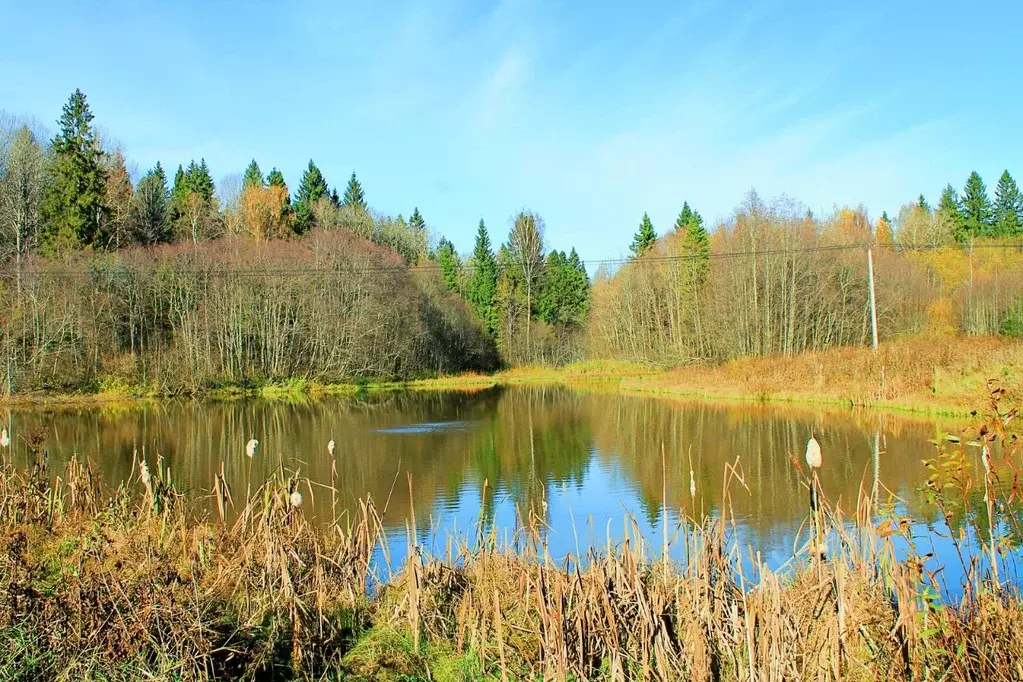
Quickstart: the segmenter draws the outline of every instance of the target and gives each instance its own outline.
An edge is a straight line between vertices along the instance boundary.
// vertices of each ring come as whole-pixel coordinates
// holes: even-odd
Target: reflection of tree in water
[[[734,514],[759,536],[779,538],[791,531],[807,513],[807,493],[789,456],[801,457],[812,425],[823,447],[825,463],[819,474],[823,491],[831,501],[841,500],[844,508],[852,512],[861,482],[870,493],[876,465],[878,479],[895,491],[912,491],[923,479],[921,456],[925,456],[934,426],[926,423],[894,423],[851,413],[745,404],[728,406],[689,401],[656,400],[620,395],[596,396],[590,403],[596,448],[609,463],[619,463],[637,485],[648,522],[658,522],[662,499],[662,441],[666,452],[667,505],[688,515],[720,512],[724,469],[738,458],[750,493],[735,484],[730,498]],[[874,459],[874,433],[883,433],[887,444],[882,455]],[[697,498],[692,500],[689,493],[689,467],[693,467]]]
[[[492,524],[495,512],[495,489],[511,496],[522,519],[546,520],[546,501],[550,485],[577,484],[582,482],[589,458],[592,436],[584,408],[586,398],[566,389],[550,387],[538,387],[511,390],[504,393],[495,411],[484,426],[478,430],[471,453],[471,462],[480,483],[487,480],[489,493],[483,503],[484,522]]]
[[[807,497],[789,457],[801,458],[812,424],[825,453],[820,478],[824,495],[851,511],[861,482],[871,491],[876,460],[878,480],[905,499],[913,515],[935,512],[916,492],[925,475],[920,460],[934,456],[934,424],[851,413],[746,404],[729,406],[586,392],[551,386],[460,392],[392,392],[288,404],[262,401],[219,403],[167,402],[141,409],[15,412],[11,417],[13,455],[24,454],[22,435],[41,424],[49,435],[45,444],[56,471],[73,451],[98,461],[108,482],[118,482],[130,473],[133,451],[163,455],[181,489],[199,494],[211,488],[213,475],[224,461],[227,480],[244,493],[248,462],[243,449],[248,438],[260,439],[259,453],[253,463],[253,484],[257,484],[277,466],[279,457],[315,482],[330,483],[332,463],[325,444],[334,439],[339,504],[350,508],[357,499],[371,496],[390,527],[403,528],[413,502],[423,528],[431,522],[431,512],[471,514],[486,479],[487,491],[481,510],[487,523],[514,505],[521,519],[547,520],[545,504],[562,485],[581,486],[594,451],[612,476],[624,475],[624,488],[636,491],[650,522],[658,522],[662,499],[661,442],[667,457],[667,502],[670,509],[696,515],[720,511],[723,468],[739,455],[750,493],[733,488],[733,510],[754,533],[782,537],[805,516]],[[317,489],[307,508],[314,514],[329,513],[330,495]],[[696,501],[689,497],[690,465],[696,482]],[[407,427],[435,423],[440,427],[406,431]],[[879,458],[873,456],[875,433],[879,435]],[[405,476],[412,476],[412,501]]]

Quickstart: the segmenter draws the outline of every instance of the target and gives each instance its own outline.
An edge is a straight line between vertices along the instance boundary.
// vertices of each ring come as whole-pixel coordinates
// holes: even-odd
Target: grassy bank
[[[877,355],[865,348],[845,348],[819,353],[733,360],[720,365],[696,364],[670,369],[623,361],[587,361],[560,367],[529,366],[514,368],[493,374],[470,374],[403,381],[370,381],[324,384],[298,378],[279,383],[222,385],[186,397],[226,400],[253,398],[300,401],[325,396],[396,390],[474,390],[501,385],[561,383],[647,394],[707,399],[840,405],[919,413],[964,416],[985,406],[988,380],[997,381],[1011,400],[1023,400],[1023,341],[989,337],[979,338],[913,339],[882,344]],[[0,402],[9,406],[84,405],[99,403],[139,403],[170,397],[149,389],[112,382],[103,384],[97,392],[67,395],[30,394],[16,395]]]
[[[997,382],[1011,401],[1023,400],[1023,341],[988,337],[976,338],[913,339],[882,344],[877,355],[867,348],[843,348],[826,352],[733,360],[719,365],[693,364],[668,370],[638,363],[598,361],[579,363],[560,368],[536,367],[515,368],[492,376],[495,384],[563,383],[595,386],[612,385],[618,390],[645,394],[707,399],[832,405],[962,417],[988,406],[988,381]],[[417,386],[468,386],[482,377],[472,376],[460,384],[458,378],[417,382]]]
[[[999,554],[1018,548],[1020,503],[1007,484],[1018,476],[1019,441],[1005,431],[1005,415],[993,412],[983,431],[1002,441],[1004,458],[977,472],[960,443],[936,452],[931,489],[952,537],[971,527],[982,542],[969,557],[961,601],[942,602],[940,575],[923,569],[922,557],[897,554],[896,543],[908,539],[909,523],[878,506],[868,483],[853,509],[838,510],[825,500],[808,522],[786,571],[774,574],[753,557],[753,573],[735,571],[739,557],[752,556],[737,541],[726,500],[744,493],[740,466],[723,472],[725,508],[719,518],[687,519],[665,530],[664,542],[682,546],[685,564],[665,562],[638,537],[588,551],[584,562],[560,561],[546,553],[542,519],[523,518],[516,548],[501,547],[482,530],[471,550],[456,540],[445,557],[431,557],[409,540],[411,560],[389,572],[373,562],[384,529],[371,501],[351,516],[313,521],[306,517],[310,495],[333,496],[337,481],[316,484],[282,470],[264,487],[247,496],[245,481],[228,481],[219,473],[209,485],[218,513],[196,518],[158,462],[138,463],[131,477],[115,489],[104,488],[92,468],[73,459],[61,472],[47,472],[44,458],[26,470],[0,465],[0,669],[5,679],[346,680],[769,680],[898,679],[1009,680],[1023,676],[1022,600],[993,569],[1005,565]],[[984,515],[969,511],[983,503]]]
[[[1023,398],[1023,342],[995,338],[961,339],[919,340],[884,343],[877,354],[862,348],[848,348],[788,357],[751,358],[732,361],[719,366],[695,366],[680,368],[644,378],[622,381],[622,387],[627,390],[718,399],[819,403],[869,407],[914,412],[963,415],[986,407],[989,381],[995,381],[1006,390],[1008,399],[1017,401]]]

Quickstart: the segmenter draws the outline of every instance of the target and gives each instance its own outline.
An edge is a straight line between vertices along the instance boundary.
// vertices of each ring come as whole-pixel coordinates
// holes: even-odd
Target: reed
[[[684,518],[664,532],[663,547],[648,547],[634,523],[624,538],[564,559],[552,558],[540,523],[526,523],[509,544],[454,539],[445,557],[429,556],[409,533],[409,559],[394,574],[379,578],[372,569],[384,531],[371,499],[350,514],[313,524],[308,503],[321,488],[282,466],[236,510],[222,470],[211,484],[218,516],[207,520],[188,506],[163,463],[139,460],[130,478],[112,490],[104,486],[91,463],[74,460],[54,476],[41,458],[27,467],[0,466],[0,679],[155,679],[609,680],[1013,680],[1023,678],[1023,601],[999,563],[1019,545],[1018,446],[1008,427],[1016,412],[1001,412],[995,390],[987,419],[953,441],[939,442],[926,488],[963,557],[966,581],[956,602],[943,601],[941,578],[920,555],[902,550],[912,522],[875,504],[875,486],[866,480],[851,516],[821,493],[814,515],[820,529],[802,535],[785,570],[773,571],[736,541],[736,521],[728,513],[730,495],[746,494],[740,460],[729,466],[723,477],[725,507],[719,517]],[[971,467],[968,441],[986,445],[982,471]],[[959,519],[973,518],[978,530],[966,540]],[[670,543],[681,562],[665,559]],[[809,494],[813,471],[802,472]],[[985,502],[971,505],[978,491]]]

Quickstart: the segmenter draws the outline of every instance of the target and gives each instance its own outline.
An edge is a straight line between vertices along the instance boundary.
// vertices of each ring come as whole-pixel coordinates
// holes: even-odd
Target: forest
[[[118,144],[98,126],[84,93],[75,90],[59,115],[55,134],[33,119],[0,113],[0,307],[4,394],[124,390],[149,394],[192,394],[227,386],[255,386],[299,380],[325,383],[407,379],[530,364],[557,365],[588,359],[630,360],[662,366],[870,344],[867,251],[872,255],[881,341],[919,336],[1018,335],[1023,331],[1023,198],[1008,170],[1001,175],[992,199],[979,173],[970,174],[961,193],[948,184],[934,207],[923,196],[873,220],[863,207],[837,207],[820,217],[789,198],[765,200],[751,190],[731,215],[711,226],[685,201],[674,225],[660,234],[645,213],[632,240],[630,257],[585,263],[577,253],[549,249],[543,216],[525,208],[509,218],[506,241],[496,244],[482,218],[471,251],[461,252],[414,207],[407,218],[374,211],[354,171],[340,193],[311,159],[294,188],[274,166],[267,173],[256,161],[216,182],[204,159],[179,160],[139,172]]]

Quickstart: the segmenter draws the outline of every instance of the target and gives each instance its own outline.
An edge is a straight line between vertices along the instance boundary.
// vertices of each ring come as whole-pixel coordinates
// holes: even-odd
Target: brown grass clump
[[[408,559],[395,576],[379,583],[369,570],[383,530],[371,502],[353,519],[314,526],[294,500],[297,493],[313,496],[311,483],[282,469],[232,516],[230,488],[220,473],[212,486],[219,512],[212,518],[192,517],[163,463],[139,463],[131,477],[115,490],[103,489],[91,466],[72,460],[57,477],[48,472],[43,457],[26,470],[0,465],[0,668],[4,679],[127,679],[580,680],[1011,680],[1023,678],[1023,599],[1003,578],[1019,545],[1019,438],[1008,429],[1016,413],[999,409],[1005,391],[993,386],[988,421],[939,447],[926,488],[953,538],[969,529],[980,549],[969,554],[961,540],[966,581],[956,604],[942,601],[940,575],[926,569],[924,558],[895,548],[911,531],[910,521],[882,511],[874,486],[865,483],[851,519],[824,499],[810,512],[789,568],[776,574],[737,544],[736,526],[726,513],[715,519],[683,520],[659,550],[646,546],[639,532],[563,562],[552,559],[537,524],[526,524],[510,547],[499,547],[491,534],[442,558],[430,557],[410,538]],[[725,474],[724,507],[743,482],[738,460]],[[997,458],[986,448],[982,472],[963,454],[972,444],[999,448]],[[671,542],[681,543],[682,564],[658,558]]]

